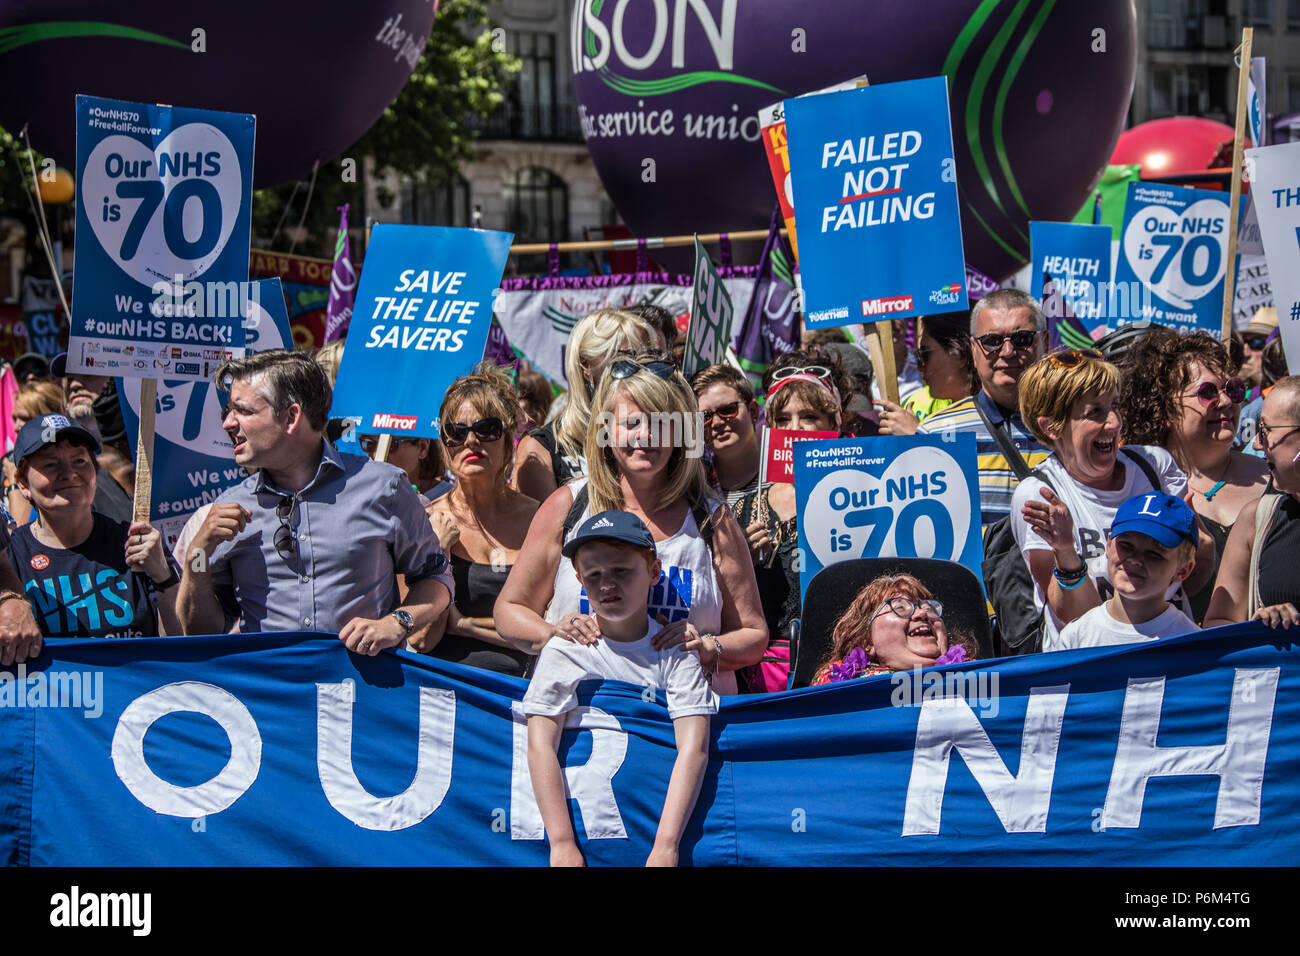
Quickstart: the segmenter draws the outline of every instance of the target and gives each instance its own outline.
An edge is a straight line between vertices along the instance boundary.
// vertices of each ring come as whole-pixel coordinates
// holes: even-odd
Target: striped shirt
[[[961,400],[921,422],[917,430],[918,434],[934,434],[948,432],[973,433],[976,438],[982,518],[982,524],[987,527],[1010,513],[1012,498],[1019,481],[995,439],[980,417],[976,402],[994,424],[1007,423],[1012,441],[1020,451],[1030,469],[1037,467],[1050,455],[1051,449],[1044,447],[1025,426],[1017,412],[1002,409],[981,390],[975,396]]]

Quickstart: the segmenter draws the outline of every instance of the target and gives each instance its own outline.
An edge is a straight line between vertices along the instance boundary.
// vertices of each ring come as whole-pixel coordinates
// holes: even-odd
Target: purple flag
[[[354,307],[358,278],[351,259],[348,229],[348,203],[338,208],[341,214],[339,229],[336,245],[327,308],[324,342],[328,343],[345,337]]]
[[[775,357],[796,347],[798,336],[798,316],[791,256],[779,233],[781,218],[779,205],[774,211],[768,236],[760,260],[760,266],[750,301],[735,342],[735,351],[742,368],[753,384],[756,392],[761,395],[761,378]]]
[[[517,377],[519,362],[519,357],[511,345],[503,328],[494,315],[491,321],[485,347],[483,358],[510,373],[512,378]]]

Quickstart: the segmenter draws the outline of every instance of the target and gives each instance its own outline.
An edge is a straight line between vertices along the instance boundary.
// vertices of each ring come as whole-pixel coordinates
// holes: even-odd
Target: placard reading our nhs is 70
[[[801,594],[820,569],[841,561],[867,557],[934,558],[962,563],[980,577],[983,559],[975,439],[971,434],[949,433],[944,435],[801,441],[793,444],[799,543],[804,558],[800,574]]]
[[[151,105],[81,96],[77,97],[77,216],[73,309],[68,355],[68,369],[108,375],[198,380],[206,378],[212,363],[244,354],[243,320],[252,297],[248,283],[255,117],[250,115]]]

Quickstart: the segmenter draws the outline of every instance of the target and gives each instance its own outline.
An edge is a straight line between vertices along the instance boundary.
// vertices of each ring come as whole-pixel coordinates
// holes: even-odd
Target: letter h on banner
[[[1235,669],[1225,742],[1217,745],[1177,747],[1156,746],[1166,678],[1130,678],[1126,691],[1117,753],[1103,811],[1102,829],[1139,828],[1147,781],[1154,776],[1211,775],[1220,777],[1213,828],[1259,824],[1263,782],[1275,697],[1281,668]]]

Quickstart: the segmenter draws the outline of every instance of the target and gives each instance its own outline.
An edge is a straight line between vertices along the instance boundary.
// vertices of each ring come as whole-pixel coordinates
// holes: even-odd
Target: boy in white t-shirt
[[[528,763],[534,791],[550,845],[550,865],[584,865],[571,822],[564,777],[556,754],[567,713],[578,706],[577,687],[585,679],[612,679],[665,690],[678,752],[648,865],[677,865],[679,841],[696,803],[709,755],[709,716],[717,712],[719,700],[706,681],[697,655],[678,646],[660,650],[652,647],[652,638],[662,628],[647,612],[650,589],[658,580],[661,568],[652,534],[639,518],[626,512],[606,511],[588,518],[563,548],[587,594],[602,638],[587,645],[554,637],[542,649],[522,705],[528,720]]]
[[[1064,627],[1045,651],[1150,641],[1198,630],[1194,622],[1165,598],[1172,584],[1183,582],[1193,569],[1198,538],[1198,526],[1192,508],[1179,497],[1158,492],[1131,497],[1120,506],[1111,525],[1106,551],[1109,578],[1115,590],[1111,598]]]

